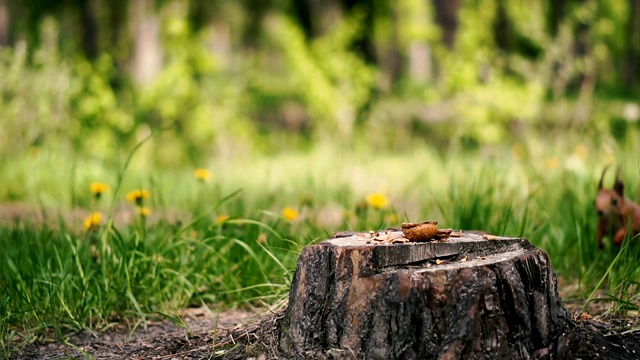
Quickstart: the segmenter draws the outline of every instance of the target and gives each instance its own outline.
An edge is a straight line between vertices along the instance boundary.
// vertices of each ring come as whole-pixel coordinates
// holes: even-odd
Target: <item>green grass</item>
[[[4,317],[2,330],[7,336],[17,329],[22,340],[31,341],[38,335],[53,336],[61,341],[72,330],[108,327],[111,322],[127,320],[143,320],[151,316],[177,317],[177,309],[202,303],[225,303],[262,300],[272,303],[275,297],[284,293],[295,257],[291,255],[281,260],[270,253],[277,250],[282,255],[298,252],[300,245],[286,239],[263,223],[233,220],[217,224],[204,219],[180,228],[173,225],[159,223],[145,231],[141,222],[122,232],[109,224],[99,231],[75,236],[62,229],[53,230],[26,226],[0,229],[1,246],[7,249],[0,258],[3,290],[0,310]],[[267,245],[256,242],[262,232],[267,233]]]
[[[592,203],[601,169],[613,156],[623,167],[628,191],[634,198],[640,173],[634,155],[640,149],[631,147],[608,154],[576,142],[529,142],[517,151],[507,147],[484,148],[474,152],[454,151],[439,152],[427,146],[418,146],[410,153],[374,155],[370,152],[342,151],[336,147],[323,147],[304,153],[282,154],[268,157],[219,159],[206,166],[214,172],[214,180],[201,184],[193,178],[192,169],[150,169],[136,158],[139,154],[123,161],[124,169],[86,159],[69,160],[54,154],[42,153],[0,164],[0,172],[7,181],[0,198],[30,204],[48,214],[46,222],[9,221],[0,226],[0,312],[0,336],[3,354],[7,357],[13,347],[44,337],[64,341],[73,331],[105,329],[115,322],[129,321],[139,325],[151,317],[166,317],[179,323],[178,309],[204,304],[222,307],[240,303],[272,304],[286,296],[300,249],[341,229],[370,230],[399,225],[402,221],[439,220],[441,227],[484,230],[496,234],[524,237],[549,253],[556,273],[571,283],[580,284],[573,296],[586,300],[597,300],[596,289],[605,294],[611,313],[626,314],[628,309],[638,311],[640,241],[630,241],[619,251],[612,249],[598,250],[595,243],[596,218]],[[152,196],[145,205],[154,211],[147,219],[137,215],[134,206],[123,201],[124,193],[137,188],[148,188]],[[112,214],[97,230],[84,231],[81,218],[95,209]],[[381,191],[391,200],[389,208],[375,209],[365,203],[366,195]],[[97,202],[87,188],[90,181],[109,182],[112,190]],[[299,218],[289,222],[280,213],[286,206],[299,210]],[[218,222],[219,214],[230,218]]]

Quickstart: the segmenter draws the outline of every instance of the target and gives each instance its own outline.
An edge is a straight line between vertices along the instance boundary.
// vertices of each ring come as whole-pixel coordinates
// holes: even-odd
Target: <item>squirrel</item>
[[[605,189],[603,186],[603,179],[608,167],[604,167],[598,186],[598,194],[594,202],[599,219],[597,233],[597,244],[600,249],[604,247],[602,240],[605,235],[612,235],[612,241],[615,246],[620,247],[629,230],[632,230],[632,235],[636,235],[640,233],[640,206],[624,196],[624,184],[619,176],[620,168],[617,169],[613,189]]]

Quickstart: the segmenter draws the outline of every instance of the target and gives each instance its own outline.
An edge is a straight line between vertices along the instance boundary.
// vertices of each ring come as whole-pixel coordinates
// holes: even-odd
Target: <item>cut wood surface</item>
[[[459,236],[436,242],[391,244],[372,241],[376,234],[362,233],[342,233],[318,245],[305,247],[300,256],[290,292],[289,305],[280,326],[280,351],[292,358],[322,358],[411,359],[540,358],[556,352],[557,340],[567,321],[567,313],[558,295],[555,276],[547,254],[531,245],[526,239],[488,236],[478,232],[464,232]]]

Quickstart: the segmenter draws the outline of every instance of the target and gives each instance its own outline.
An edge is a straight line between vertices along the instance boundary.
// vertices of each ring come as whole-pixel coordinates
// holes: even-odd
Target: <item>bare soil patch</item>
[[[183,318],[189,329],[178,326],[168,320],[147,322],[146,327],[140,326],[133,332],[127,326],[121,325],[96,334],[85,332],[69,336],[67,343],[45,341],[18,347],[14,349],[11,359],[159,359],[284,359],[277,349],[278,339],[278,325],[283,312],[232,310],[214,315],[202,309],[189,309]],[[640,331],[633,331],[629,323],[617,320],[605,322],[596,320],[575,312],[565,332],[558,341],[558,354],[540,353],[540,359],[577,359],[581,358],[624,359],[640,359]],[[320,359],[355,359],[354,354],[338,349],[320,349],[305,354],[299,358]]]
[[[262,319],[273,319],[278,318],[266,310],[230,310],[215,315],[205,309],[199,308],[185,310],[181,317],[188,328],[175,324],[169,320],[149,321],[133,329],[131,325],[120,324],[102,332],[91,333],[86,331],[68,336],[66,341],[45,340],[30,344],[15,347],[10,359],[159,359],[219,359],[224,357],[241,342],[250,343],[257,340],[256,333],[260,326]]]

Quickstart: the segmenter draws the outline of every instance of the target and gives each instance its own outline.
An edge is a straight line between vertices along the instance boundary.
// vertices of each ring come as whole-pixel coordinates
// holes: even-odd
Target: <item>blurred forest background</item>
[[[423,142],[442,149],[454,143],[468,149],[521,142],[530,137],[559,137],[572,133],[596,142],[624,143],[637,133],[640,111],[637,94],[640,89],[640,0],[543,0],[521,1],[493,0],[238,0],[0,0],[0,158],[9,159],[45,149],[103,160],[127,151],[153,130],[170,129],[154,136],[150,162],[157,166],[194,165],[216,156],[248,156],[310,147],[330,141],[344,147],[401,151]]]

